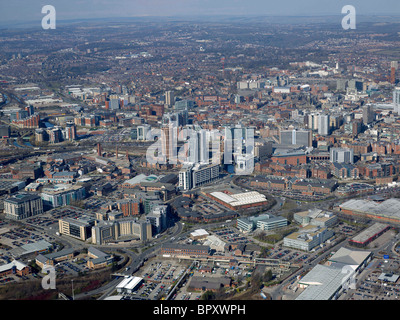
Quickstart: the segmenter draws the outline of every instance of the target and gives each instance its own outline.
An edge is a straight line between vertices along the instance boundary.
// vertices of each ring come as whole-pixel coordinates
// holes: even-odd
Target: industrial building
[[[392,198],[381,202],[377,202],[370,200],[366,200],[352,199],[345,202],[339,206],[340,212],[347,215],[356,216],[370,219],[377,220],[384,223],[391,223],[400,224],[400,199]]]
[[[198,229],[190,233],[190,238],[194,240],[199,240],[207,238],[209,235],[209,233],[204,229]]]
[[[214,235],[209,235],[205,241],[203,243],[204,246],[209,246],[210,248],[210,250],[214,250],[217,252],[224,252],[228,245],[227,244],[227,243],[216,236]]]
[[[350,238],[349,243],[355,246],[361,247],[365,247],[374,240],[384,233],[390,229],[390,226],[387,224],[380,223],[376,223],[364,230],[360,233],[351,239]]]
[[[368,251],[358,251],[352,250],[342,247],[329,259],[325,265],[318,264],[302,278],[298,281],[298,287],[304,289],[296,299],[297,300],[334,300],[338,298],[343,291],[343,289],[354,283],[356,275],[362,272],[371,260],[372,258],[372,252]]]

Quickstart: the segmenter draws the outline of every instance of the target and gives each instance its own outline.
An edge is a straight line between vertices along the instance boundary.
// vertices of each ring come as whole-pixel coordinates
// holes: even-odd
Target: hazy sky
[[[57,15],[57,20],[61,20],[114,17],[157,16],[187,16],[224,15],[334,15],[341,15],[341,10],[344,5],[353,5],[356,9],[358,14],[391,14],[400,15],[400,0],[280,0],[152,0],[31,0],[0,0],[0,22],[10,22],[33,21],[38,20],[39,24],[44,15],[40,12],[44,5],[54,5]]]

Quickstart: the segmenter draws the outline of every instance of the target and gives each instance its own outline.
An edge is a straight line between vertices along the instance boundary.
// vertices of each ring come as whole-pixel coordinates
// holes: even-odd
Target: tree
[[[201,297],[201,300],[215,300],[215,295],[212,291],[208,290],[206,291],[205,291]]]

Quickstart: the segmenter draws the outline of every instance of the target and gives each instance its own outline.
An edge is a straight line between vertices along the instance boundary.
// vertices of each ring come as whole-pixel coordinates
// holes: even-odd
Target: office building
[[[333,163],[348,163],[353,164],[354,162],[354,150],[349,148],[332,148],[330,154],[331,152],[330,161]]]
[[[311,210],[294,213],[293,219],[302,226],[312,225],[321,227],[326,228],[332,227],[336,224],[338,220],[336,215],[331,212],[326,211],[317,209],[309,209]]]
[[[26,194],[20,193],[22,194],[17,194],[5,199],[4,202],[4,207],[5,217],[9,219],[15,220],[19,220],[23,219],[43,213],[43,204],[42,200],[39,196],[32,194]]]
[[[95,219],[91,217],[83,215],[76,219],[72,218],[64,218],[59,220],[59,233],[63,235],[67,235],[84,241],[88,240],[91,236],[92,227],[93,227],[95,223]]]
[[[135,239],[137,238],[142,241],[146,241],[152,239],[152,227],[150,223],[146,221],[142,221],[135,218],[123,218],[110,221],[98,221],[92,228],[92,243],[95,244],[102,245],[111,242],[117,242],[123,240]]]
[[[365,105],[362,110],[363,112],[363,121],[364,125],[368,125],[369,124],[375,120],[375,114],[373,108],[374,107],[370,104],[366,105]]]
[[[330,229],[311,225],[307,225],[307,226],[298,231],[291,234],[285,237],[283,245],[290,248],[301,250],[309,252],[314,248],[322,244],[333,236],[334,232]]]
[[[167,228],[167,212],[168,208],[167,205],[156,205],[152,210],[146,217],[146,221],[150,223],[152,227],[152,234],[154,235],[162,232],[163,231]]]
[[[281,130],[280,133],[280,144],[287,145],[300,145],[310,147],[312,146],[312,134],[311,130],[300,130],[294,129],[292,130]]]
[[[43,188],[42,192],[40,195],[43,201],[43,204],[52,208],[68,205],[70,205],[77,201],[84,199],[86,195],[84,186],[72,185],[74,186],[66,185],[53,185],[55,186]]]
[[[175,103],[175,101],[174,92],[172,91],[166,91],[165,94],[165,103],[168,107],[172,107]]]
[[[270,214],[263,214],[253,217],[245,218],[241,218],[237,219],[237,228],[243,232],[250,232],[256,229],[265,230],[263,231],[275,230],[275,229],[287,226],[288,222],[286,218],[281,217],[277,217]]]

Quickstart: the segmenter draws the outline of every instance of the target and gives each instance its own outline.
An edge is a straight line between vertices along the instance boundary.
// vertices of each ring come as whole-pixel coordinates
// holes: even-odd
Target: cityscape
[[[0,300],[121,300],[162,302],[165,307],[169,301],[209,301],[340,300],[400,300],[400,26],[398,16],[360,16],[355,27],[345,28],[340,10],[328,16],[244,17],[146,17],[65,21],[45,30],[44,25],[0,27]],[[191,310],[177,309],[176,315],[184,316]],[[157,315],[174,311],[159,308]],[[233,304],[231,311],[244,311]]]

